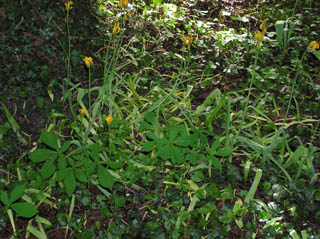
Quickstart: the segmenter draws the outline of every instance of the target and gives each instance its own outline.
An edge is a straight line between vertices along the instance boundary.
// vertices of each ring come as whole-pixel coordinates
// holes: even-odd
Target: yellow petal
[[[65,2],[65,6],[67,11],[71,10],[72,9],[73,1],[67,1],[69,2]]]
[[[92,57],[84,57],[83,61],[84,61],[87,67],[89,67],[93,64],[93,60]]]
[[[113,28],[112,34],[115,35],[119,33],[120,31],[120,27],[119,23],[116,23]]]
[[[308,45],[308,50],[310,50],[319,49],[319,45],[317,41],[313,41],[309,43],[311,44]]]
[[[82,116],[87,115],[87,110],[83,108],[79,110],[80,115]]]
[[[105,119],[108,125],[110,125],[111,124],[113,120],[112,116],[108,115]]]

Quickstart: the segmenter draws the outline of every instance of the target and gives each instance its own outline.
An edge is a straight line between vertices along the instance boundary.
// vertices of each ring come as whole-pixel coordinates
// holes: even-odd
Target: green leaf
[[[176,138],[179,132],[179,128],[175,126],[171,126],[167,127],[169,128],[169,140],[172,141]]]
[[[56,177],[57,181],[61,181],[65,179],[71,172],[72,170],[72,168],[65,168],[61,169],[57,172]]]
[[[1,102],[0,102],[4,111],[5,111],[6,116],[14,132],[17,132],[20,128],[20,127],[17,122],[16,122],[14,118],[7,108],[6,105]]]
[[[210,159],[209,159],[214,167],[215,168],[219,170],[220,171],[222,171],[222,165],[217,157],[213,156],[211,156]]]
[[[125,197],[121,196],[119,197],[118,198],[115,202],[115,210],[117,210],[122,207],[125,203],[126,201]]]
[[[69,141],[65,141],[63,144],[63,145],[59,151],[59,153],[64,153],[67,149],[68,151],[68,149],[70,146],[71,142]]]
[[[231,155],[232,151],[233,150],[227,149],[220,149],[222,150],[217,150],[219,151],[215,152],[215,155],[222,157],[226,157],[230,155]]]
[[[191,138],[187,136],[188,137],[178,137],[173,143],[176,145],[180,146],[185,147],[189,146],[191,142]]]
[[[153,0],[153,4],[157,5],[161,5],[162,4],[162,0]]]
[[[86,183],[88,181],[86,175],[80,168],[76,168],[75,171],[75,175],[78,180],[83,183]]]
[[[54,164],[55,159],[50,159],[52,160],[47,161],[43,166],[40,172],[41,174],[42,179],[46,179],[52,176],[53,174],[56,170],[56,166]]]
[[[45,233],[46,232],[41,231],[37,229],[31,225],[28,225],[26,230],[32,234],[38,239],[47,239],[47,237]]]
[[[154,113],[149,111],[150,112],[147,112],[144,116],[144,117],[149,123],[154,124],[155,122],[155,114]]]
[[[4,111],[5,111],[6,116],[13,130],[17,135],[19,141],[25,145],[27,145],[28,144],[26,140],[23,137],[19,131],[20,127],[17,122],[16,122],[14,118],[5,105],[1,102],[0,102]]]
[[[63,155],[60,155],[58,161],[58,167],[60,170],[66,168],[67,166],[67,162]]]
[[[25,191],[25,185],[19,185],[15,187],[11,192],[9,198],[10,204],[14,202],[20,198],[21,198]]]
[[[167,160],[169,157],[170,153],[170,149],[171,149],[169,145],[165,145],[161,147],[160,148],[159,150],[157,146],[157,152],[158,156],[160,156],[163,160]]]
[[[216,152],[220,145],[220,138],[217,139],[212,143],[211,148],[211,154],[215,154],[215,152]]]
[[[113,177],[106,168],[99,164],[98,167],[98,180],[100,185],[111,190],[112,190],[114,182],[114,178]]]
[[[39,163],[44,161],[48,159],[56,159],[57,155],[58,154],[54,151],[46,149],[36,149],[36,150],[32,152],[29,156],[29,157],[32,162]]]
[[[58,151],[59,148],[58,135],[55,134],[50,132],[44,131],[42,131],[40,139],[48,146]]]
[[[64,180],[64,184],[66,192],[69,195],[67,196],[71,196],[74,191],[75,191],[76,187],[76,180],[73,172],[72,170]]]
[[[171,159],[172,163],[176,164],[180,164],[184,162],[185,160],[184,154],[177,148],[173,146],[169,146],[170,149],[169,152]]]
[[[255,194],[258,186],[260,182],[261,176],[262,178],[262,170],[260,169],[258,169],[255,176],[254,180],[246,197],[244,202],[247,203],[248,203],[252,200],[253,200]]]
[[[316,57],[320,62],[320,51],[312,51],[312,53],[315,57],[316,55]]]
[[[149,141],[151,142],[147,142],[143,144],[142,149],[143,152],[151,152],[153,150],[155,143],[154,141]]]
[[[232,211],[233,210],[227,209],[223,211],[223,215],[219,217],[219,221],[220,221],[225,224],[228,224],[232,222],[235,216],[234,215]]]
[[[25,202],[18,202],[20,203],[15,203],[10,206],[19,216],[27,218],[30,218],[37,214],[37,212],[38,212],[36,208],[33,204]]]
[[[194,175],[192,175],[191,180],[195,182],[202,182],[204,180],[204,176],[202,172],[203,171],[196,171]]]
[[[3,191],[0,191],[0,199],[3,204],[7,205],[11,204],[10,203],[7,193]]]
[[[206,121],[206,125],[210,125],[211,124],[213,120],[220,111],[222,108],[226,103],[227,102],[226,97],[223,97],[222,100],[220,100],[218,105],[208,114]]]
[[[211,186],[206,187],[206,191],[212,198],[216,198],[220,197],[220,192],[216,185],[217,184],[212,183],[212,184],[209,185]]]

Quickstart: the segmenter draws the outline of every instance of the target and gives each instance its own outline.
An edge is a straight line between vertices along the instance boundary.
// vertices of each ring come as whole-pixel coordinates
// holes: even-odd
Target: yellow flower
[[[67,1],[69,2],[65,2],[65,5],[66,9],[68,12],[72,9],[73,1]]]
[[[312,50],[319,49],[319,45],[317,41],[311,41],[313,42],[309,42],[311,43],[309,44],[307,49],[310,50]]]
[[[266,20],[264,20],[260,25],[259,27],[261,31],[262,29],[262,33],[265,34],[267,31]]]
[[[88,68],[93,64],[93,60],[92,57],[84,57],[83,60]]]
[[[110,125],[111,124],[113,120],[112,116],[108,115],[105,119],[108,125]]]
[[[128,4],[128,0],[119,0],[119,7],[122,8],[126,8]]]
[[[80,115],[83,116],[88,114],[86,109],[83,108],[79,110]]]
[[[120,31],[120,27],[119,23],[116,23],[113,28],[112,34],[115,35],[119,33]]]
[[[257,48],[260,48],[261,41],[262,43],[264,40],[264,34],[262,32],[258,32],[256,33],[255,34],[255,38],[257,41]]]
[[[181,38],[184,44],[184,47],[188,47],[186,48],[190,49],[191,44],[193,40],[193,38],[189,36],[182,36]]]

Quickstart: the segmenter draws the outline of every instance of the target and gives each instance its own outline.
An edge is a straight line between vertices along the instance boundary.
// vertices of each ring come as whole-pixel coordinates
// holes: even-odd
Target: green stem
[[[70,61],[71,55],[71,40],[70,36],[69,19],[69,12],[67,12],[67,26],[68,44],[68,48],[67,65],[67,87],[70,86],[71,86],[71,65]],[[75,116],[72,105],[72,93],[69,89],[68,92],[68,100],[70,109],[73,116],[75,119]],[[64,88],[63,90],[65,94],[65,87],[63,87]]]
[[[88,93],[89,107],[89,112],[91,112],[91,67],[89,67],[89,80]],[[90,114],[91,116],[91,113]]]

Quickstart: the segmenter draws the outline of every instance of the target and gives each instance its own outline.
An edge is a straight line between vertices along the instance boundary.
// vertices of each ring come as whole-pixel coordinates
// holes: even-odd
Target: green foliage
[[[10,210],[9,208],[13,209],[19,216],[27,218],[30,218],[37,214],[37,212],[38,212],[36,208],[33,204],[26,202],[15,202],[19,199],[24,195],[25,191],[25,185],[18,185],[10,192],[9,197],[6,192],[1,190],[0,193],[0,199],[4,206],[4,211]]]
[[[35,3],[28,1],[6,1],[0,9],[0,19],[3,24],[0,47],[1,59],[0,73],[7,79],[1,83],[0,142],[0,201],[3,209],[0,213],[0,232],[3,238],[46,238],[57,237],[126,239],[131,238],[289,238],[318,238],[320,231],[318,224],[320,193],[318,180],[320,147],[319,120],[319,52],[316,42],[320,33],[317,27],[320,23],[317,13],[320,8],[318,1],[282,1],[269,3],[263,0],[254,5],[248,1],[235,1],[232,5],[225,1],[132,1],[128,3],[116,1],[76,1],[69,10],[63,2],[42,0]],[[91,56],[92,65],[82,61]],[[113,26],[119,26],[118,31],[113,31]]]

